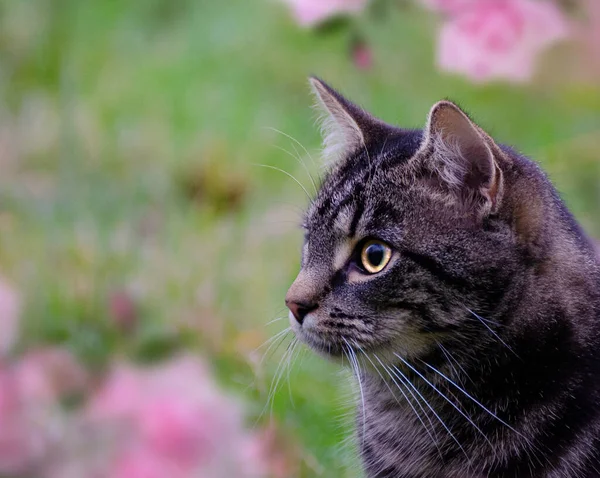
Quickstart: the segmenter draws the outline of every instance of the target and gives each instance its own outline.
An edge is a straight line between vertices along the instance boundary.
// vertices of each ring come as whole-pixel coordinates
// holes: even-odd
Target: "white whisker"
[[[459,374],[457,370],[454,366],[454,363],[459,368],[467,379],[473,384],[473,380],[469,376],[463,367],[450,353],[443,345],[442,343],[436,341],[436,343],[442,352],[456,376],[461,382],[464,385],[461,374]]]
[[[404,359],[400,355],[394,354],[408,367],[415,373],[447,402],[462,416],[481,434],[484,439],[490,446],[493,452],[495,453],[494,446],[485,434],[473,420],[465,413],[451,400],[423,375],[415,368],[412,366]]]
[[[528,439],[516,430],[510,425],[500,418],[476,399],[457,384],[441,372],[434,367],[427,363],[421,360],[424,365],[436,373],[447,381],[455,387],[461,392],[468,398],[485,411],[494,418],[511,430],[523,438]]]
[[[276,145],[274,145],[275,148],[287,154],[299,162],[309,177],[310,180],[314,189],[315,196],[317,193],[317,189],[316,184],[313,177],[308,169],[306,165],[299,155],[291,153],[291,152],[284,148]]]
[[[279,343],[281,343],[288,333],[291,332],[291,327],[287,327],[287,328],[279,332],[272,337],[267,340],[253,351],[256,353],[262,348],[267,345],[268,346],[261,358],[259,364],[262,364],[265,358],[269,353],[269,351],[280,338]],[[276,350],[274,348],[273,352]]]
[[[520,358],[508,344],[486,323],[486,319],[484,319],[470,309],[468,307],[467,310],[468,311],[480,321],[491,333],[509,350],[518,358]]]
[[[283,320],[287,318],[288,317],[279,317],[270,321],[263,325],[265,326],[265,327],[281,320]]]
[[[417,411],[410,400],[404,392],[401,386],[395,379],[384,363],[380,359],[374,352],[373,356],[379,363],[386,372],[398,389],[427,433],[438,450],[441,460],[443,456],[436,439],[435,439]],[[378,370],[374,363],[370,360],[367,354],[363,350],[363,353],[372,364],[377,371],[391,393],[395,400],[399,403],[395,395],[385,379]],[[434,432],[433,425],[430,420],[430,423]]]
[[[354,351],[346,339],[342,337],[347,346],[348,358],[352,365],[354,369],[358,383],[361,398],[363,421],[363,428],[362,441],[364,441],[366,434],[366,411],[364,393],[361,376],[360,375],[360,369],[356,355]]]
[[[303,144],[295,138],[288,134],[282,131],[272,127],[267,127],[267,129],[269,129],[282,135],[293,141],[301,147],[306,153],[309,157],[315,168],[318,168],[318,166],[311,154]]]
[[[267,165],[264,164],[250,163],[254,166],[263,167],[268,169],[272,169],[280,172],[286,175],[292,179],[299,185],[306,195],[310,202],[311,200],[312,202],[312,198],[306,189],[298,179],[290,173],[282,169],[275,166]]]
[[[471,462],[469,456],[466,452],[463,447],[455,436],[439,415],[433,408],[425,398],[403,373],[396,367],[392,367],[396,372],[402,376],[406,383],[412,387],[415,392],[419,395],[427,407],[429,408],[440,423],[461,450],[465,456],[470,466]]]
[[[271,385],[266,405],[270,405],[270,415],[272,416],[275,395],[276,393],[284,373],[289,356],[297,340],[295,337],[290,343],[287,348],[277,368],[273,379]]]

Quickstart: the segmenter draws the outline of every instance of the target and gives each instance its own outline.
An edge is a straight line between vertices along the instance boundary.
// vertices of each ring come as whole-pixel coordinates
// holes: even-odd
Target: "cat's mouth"
[[[329,339],[324,339],[321,335],[311,331],[297,330],[295,332],[297,337],[314,351],[323,356],[334,359],[344,357],[347,352],[348,346],[341,341]]]
[[[322,331],[317,331],[310,327],[306,327],[292,324],[292,329],[298,339],[317,353],[327,358],[333,359],[338,358],[342,358],[345,354],[348,346],[344,342],[344,338],[339,337]]]
[[[355,338],[349,335],[329,331],[317,330],[302,327],[300,328],[293,328],[297,338],[318,354],[327,359],[334,360],[344,360],[356,353],[370,353],[381,348],[372,344],[362,344]]]
[[[373,354],[384,358],[394,351],[408,353],[410,348],[398,341],[397,337],[393,336],[377,337],[372,333],[367,335],[363,333],[354,336],[351,327],[340,328],[328,327],[317,311],[305,315],[302,321],[297,321],[291,312],[289,317],[291,328],[300,342],[304,343],[316,353],[327,359],[334,360],[344,360],[356,354]]]

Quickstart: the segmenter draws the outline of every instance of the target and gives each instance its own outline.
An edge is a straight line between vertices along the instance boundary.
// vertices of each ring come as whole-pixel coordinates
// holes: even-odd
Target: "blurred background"
[[[287,328],[284,294],[298,271],[302,234],[297,226],[314,188],[308,173],[317,178],[321,172],[318,131],[306,76],[315,73],[384,120],[407,127],[422,127],[430,107],[441,98],[455,99],[493,136],[539,161],[590,235],[600,236],[600,2],[533,0],[271,0],[92,0],[0,0],[0,477],[85,477],[114,478],[361,477],[351,439],[353,393],[350,374],[291,343]]]

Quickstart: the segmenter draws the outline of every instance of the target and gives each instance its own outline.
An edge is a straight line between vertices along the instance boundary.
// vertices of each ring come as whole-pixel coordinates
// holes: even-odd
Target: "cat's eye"
[[[392,252],[389,246],[381,241],[375,240],[370,240],[365,243],[362,249],[360,257],[362,267],[370,274],[374,274],[382,271],[389,262],[391,258]]]

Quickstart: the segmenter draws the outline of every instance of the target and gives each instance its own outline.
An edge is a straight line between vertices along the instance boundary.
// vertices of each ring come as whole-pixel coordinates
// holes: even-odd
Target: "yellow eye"
[[[378,240],[369,240],[363,247],[361,254],[361,260],[362,266],[368,273],[373,274],[377,273],[384,269],[391,259],[392,251],[388,245]]]

